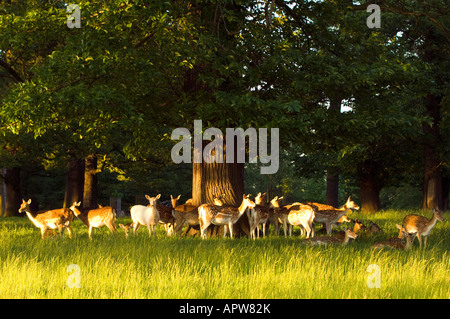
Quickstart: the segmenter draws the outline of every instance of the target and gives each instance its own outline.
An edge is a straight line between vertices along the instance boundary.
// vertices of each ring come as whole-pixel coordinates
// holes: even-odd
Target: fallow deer
[[[289,209],[288,218],[290,225],[294,226],[298,225],[301,229],[301,236],[305,236],[305,229],[306,231],[306,238],[314,237],[314,230],[313,221],[315,217],[315,209],[311,206],[298,203],[298,205],[294,205]],[[290,237],[292,234],[292,227],[290,227]]]
[[[270,201],[270,204],[269,217],[271,221],[275,226],[275,229],[277,236],[279,232],[279,225],[281,224],[283,225],[284,235],[286,238],[287,234],[287,228],[289,223],[288,219],[288,215],[289,213],[288,208],[290,208],[290,206],[282,206],[280,205],[281,201],[283,198],[283,196],[280,197],[276,196]]]
[[[359,209],[359,206],[354,203],[349,196],[346,203],[342,207],[338,209],[334,208],[329,208],[322,210],[317,208],[321,207],[314,203],[309,204],[313,207],[317,207],[315,214],[314,222],[317,223],[325,224],[327,235],[331,235],[332,225],[337,223],[341,217],[345,215],[346,213],[355,209]]]
[[[95,209],[90,210],[84,213],[81,212],[78,208],[81,204],[81,202],[74,202],[70,209],[80,221],[84,223],[89,229],[88,233],[91,240],[92,240],[92,236],[93,228],[99,228],[105,226],[113,233],[114,233],[116,229],[115,222],[116,216],[116,212],[114,208],[110,206],[103,207]]]
[[[255,232],[257,232],[257,236],[259,239],[259,225],[262,224],[263,232],[263,237],[265,237],[266,224],[269,217],[269,208],[263,201],[265,194],[258,193],[258,194],[255,198],[255,207],[251,209],[247,210],[247,213],[249,221],[250,230],[251,238],[255,240]]]
[[[402,226],[407,233],[417,233],[417,237],[419,242],[420,247],[422,247],[422,237],[426,238],[424,239],[424,249],[426,248],[427,240],[430,233],[437,221],[444,221],[443,213],[438,209],[432,209],[433,217],[429,219],[423,216],[412,214],[405,216],[403,220]],[[402,232],[400,232],[399,237],[403,236]]]
[[[231,238],[233,238],[233,225],[245,212],[247,208],[254,208],[255,204],[244,193],[242,202],[239,207],[229,206],[230,205],[219,206],[208,204],[204,204],[200,206],[198,210],[199,214],[199,220],[202,240],[206,238],[206,231],[210,224],[221,226],[228,226]],[[224,229],[224,238],[226,235],[226,227]]]
[[[161,194],[159,194],[155,197],[149,197],[147,194],[146,197],[149,201],[149,206],[137,205],[131,207],[130,211],[131,217],[133,221],[133,226],[134,234],[137,235],[138,230],[141,225],[147,226],[149,232],[149,236],[153,236],[156,237],[156,227],[159,223],[160,217],[158,210],[156,206],[157,204],[157,200],[160,198]]]
[[[159,223],[163,225],[164,225],[165,230],[167,236],[171,236],[173,232],[174,216],[173,218],[172,211],[172,207],[167,206],[163,205],[159,202],[159,196],[157,201],[156,199],[156,203],[155,206],[158,211],[159,215]],[[147,195],[145,195],[146,199],[150,201],[151,197]],[[146,206],[150,206],[150,203],[149,205]]]
[[[133,223],[131,222],[132,223],[128,223],[124,225],[124,224],[119,223],[119,226],[123,229],[124,229],[125,234],[125,238],[128,239],[130,228],[134,227],[133,226]]]
[[[62,237],[65,229],[67,229],[70,238],[72,238],[72,233],[71,224],[73,220],[74,216],[70,209],[66,208],[56,209],[52,210],[44,211],[33,212],[30,207],[31,199],[27,201],[23,200],[23,201],[19,209],[19,213],[25,212],[30,220],[35,226],[41,230],[41,238],[44,239],[45,232],[49,229],[57,229]]]
[[[306,239],[302,242],[314,246],[333,244],[339,244],[346,245],[349,241],[351,239],[356,239],[358,235],[356,234],[351,230],[344,227],[343,230],[344,228],[345,235],[343,239],[331,236],[322,236]]]
[[[373,244],[374,249],[378,249],[389,248],[403,250],[407,251],[411,248],[415,237],[416,237],[417,233],[418,232],[409,233],[400,225],[396,225],[396,226],[400,231],[400,233],[398,237],[394,237],[389,239],[390,240],[379,242],[377,242]],[[405,243],[405,239],[406,237],[406,241]],[[401,238],[400,236],[401,233]]]

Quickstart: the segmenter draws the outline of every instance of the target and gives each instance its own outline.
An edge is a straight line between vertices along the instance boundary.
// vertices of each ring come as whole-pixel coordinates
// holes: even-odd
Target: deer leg
[[[419,242],[419,246],[421,249],[422,245],[422,238],[420,237],[422,237],[419,233],[417,236]]]
[[[92,240],[92,236],[93,228],[92,226],[89,226],[89,230],[88,235],[89,235],[89,239]]]
[[[326,225],[326,229],[327,235],[331,235],[331,224],[327,222]]]
[[[233,232],[232,228],[233,226],[233,222],[231,221],[228,225],[229,230],[230,234],[230,238],[233,238]]]
[[[72,231],[71,226],[68,226],[67,229],[69,236],[70,239],[72,239]]]

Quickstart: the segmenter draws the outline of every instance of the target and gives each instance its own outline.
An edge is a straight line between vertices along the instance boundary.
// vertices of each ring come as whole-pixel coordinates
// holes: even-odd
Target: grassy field
[[[384,229],[384,233],[372,237],[362,236],[348,246],[312,247],[302,245],[298,228],[292,238],[270,236],[254,241],[246,238],[234,239],[165,238],[161,227],[157,239],[149,238],[147,229],[141,229],[138,237],[131,236],[126,241],[122,228],[111,237],[106,228],[94,231],[94,240],[89,241],[86,227],[76,219],[73,239],[54,237],[41,240],[39,230],[26,218],[0,218],[0,298],[236,298],[413,298],[450,298],[450,238],[448,214],[444,214],[446,221],[437,223],[430,236],[426,250],[420,250],[417,241],[410,252],[387,250],[375,251],[370,247],[374,241],[387,239],[398,234],[395,223],[400,223],[403,217],[412,211],[385,211],[369,217]],[[367,272],[369,265],[378,265],[379,273]],[[378,274],[380,288],[369,288],[374,281]],[[355,214],[352,215],[367,221],[367,216]],[[79,282],[80,288],[69,288]],[[127,217],[118,222],[128,222]]]

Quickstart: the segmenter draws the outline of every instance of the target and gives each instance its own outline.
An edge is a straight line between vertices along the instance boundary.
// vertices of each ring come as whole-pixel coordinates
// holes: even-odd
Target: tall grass
[[[136,238],[131,234],[127,241],[122,230],[111,236],[106,228],[95,231],[91,242],[88,238],[87,228],[78,221],[74,222],[74,239],[54,237],[41,240],[39,230],[26,218],[0,219],[0,298],[244,298],[450,298],[450,239],[448,222],[438,223],[430,236],[426,250],[420,250],[417,241],[410,252],[390,250],[375,251],[370,247],[374,241],[396,236],[398,232],[395,223],[399,223],[408,212],[402,211],[386,211],[369,217],[386,231],[373,237],[361,236],[348,246],[312,247],[302,245],[298,229],[292,238],[270,236],[260,240],[214,238],[206,240],[195,238],[165,238],[162,228],[158,230],[158,239],[150,238],[144,228]],[[370,273],[365,270],[373,263],[380,267],[380,288],[369,288],[367,284]],[[73,273],[67,271],[67,267],[72,264],[78,265],[81,288],[68,288],[67,281]],[[355,215],[364,220],[367,216]]]

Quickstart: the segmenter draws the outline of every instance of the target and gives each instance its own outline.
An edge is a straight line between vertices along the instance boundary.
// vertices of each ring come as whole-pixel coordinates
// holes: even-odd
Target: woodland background
[[[385,208],[447,208],[449,195],[450,111],[449,61],[450,53],[450,9],[446,0],[416,1],[372,1],[381,7],[381,29],[367,28],[368,2],[343,0],[319,1],[226,1],[125,1],[76,1],[81,9],[81,28],[69,29],[66,24],[68,15],[65,1],[10,1],[0,1],[0,165],[6,192],[4,216],[16,215],[22,198],[32,198],[36,208],[58,208],[82,199],[84,207],[109,204],[110,197],[121,197],[124,210],[142,199],[144,194],[181,195],[184,200],[193,194],[193,164],[172,164],[170,151],[175,142],[170,139],[171,130],[178,127],[192,128],[194,119],[202,119],[204,127],[278,127],[280,131],[280,169],[276,175],[259,175],[259,164],[245,164],[243,178],[246,193],[268,192],[269,196],[284,195],[288,200],[325,202],[337,206],[349,195],[369,213]]]

